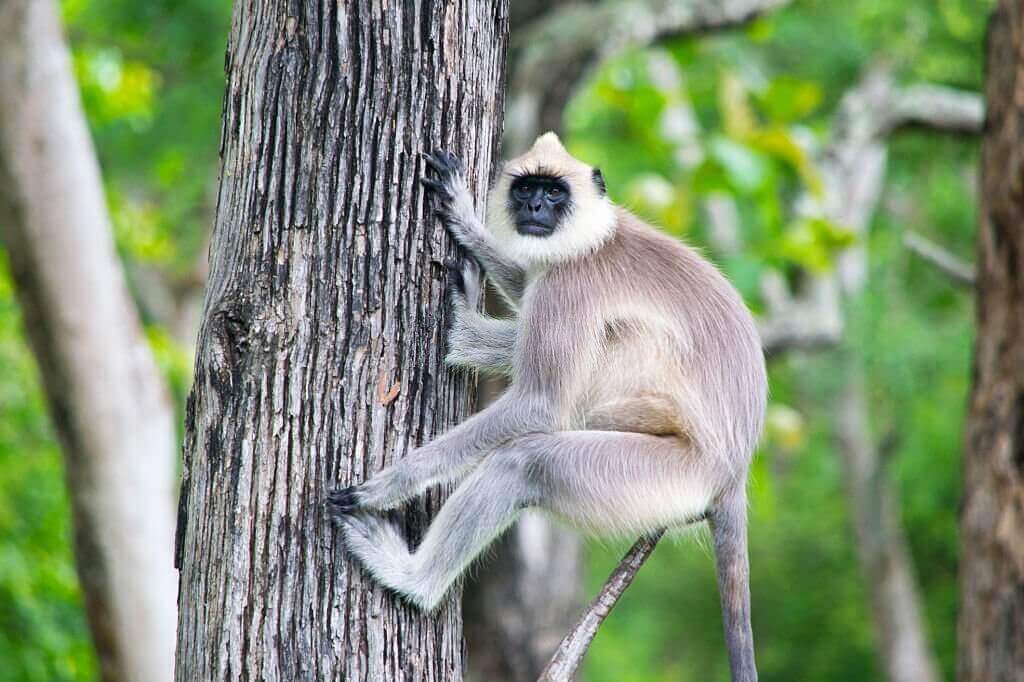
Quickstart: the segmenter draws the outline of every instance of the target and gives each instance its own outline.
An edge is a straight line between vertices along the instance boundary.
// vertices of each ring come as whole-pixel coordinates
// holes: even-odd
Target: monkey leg
[[[544,435],[531,435],[518,440],[517,445],[526,445],[530,456],[527,467],[535,481],[539,505],[587,530],[635,533],[707,518],[713,535],[722,612],[733,682],[757,682],[750,614],[750,604],[745,467],[740,476],[718,457],[700,457],[684,439],[620,432],[575,431]]]
[[[747,501],[745,489],[741,484],[718,500],[709,513],[708,518],[713,535],[724,630],[733,682],[756,682],[757,678],[750,614],[749,570],[747,536]]]
[[[426,444],[412,451],[407,457],[382,470],[360,485],[337,489],[328,494],[328,504],[332,515],[341,516],[359,510],[380,510],[392,508],[423,492],[433,484],[462,479],[489,453],[506,442],[525,433],[549,430],[554,410],[543,397],[526,395],[513,389],[503,395],[490,406]]]
[[[484,460],[445,503],[415,552],[410,552],[395,528],[381,516],[359,513],[339,518],[346,547],[377,582],[397,593],[420,608],[429,611],[436,607],[452,584],[479,553],[514,520],[518,513],[531,499],[531,486],[521,458],[504,450]]]
[[[637,533],[668,525],[676,525],[703,518],[712,495],[710,477],[701,472],[699,462],[678,440],[631,433],[603,432],[563,432],[551,434],[534,434],[514,439],[487,456],[445,503],[417,550],[411,553],[395,529],[381,517],[367,514],[338,515],[348,549],[376,580],[424,609],[432,609],[475,557],[528,506],[539,506],[590,530]]]
[[[539,489],[539,505],[577,527],[596,534],[633,535],[665,527],[678,526],[703,519],[722,482],[723,475],[716,469],[716,458],[698,456],[685,439],[627,432],[605,431],[567,431],[550,434],[536,434],[523,437],[516,442],[530,451],[530,467]]]

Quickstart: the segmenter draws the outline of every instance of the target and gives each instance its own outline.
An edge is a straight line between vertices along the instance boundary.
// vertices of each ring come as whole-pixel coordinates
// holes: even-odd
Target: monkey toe
[[[328,511],[333,518],[338,519],[345,517],[360,509],[358,490],[358,486],[350,486],[343,488],[338,488],[328,493],[327,498],[327,505]]]

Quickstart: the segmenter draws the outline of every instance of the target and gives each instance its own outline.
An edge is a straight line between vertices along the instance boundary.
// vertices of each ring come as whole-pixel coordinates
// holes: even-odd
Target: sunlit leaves
[[[730,188],[741,193],[753,193],[763,189],[771,177],[771,170],[768,159],[751,147],[723,136],[712,136],[708,145],[709,158],[721,168]]]
[[[764,90],[756,95],[758,106],[768,120],[780,124],[786,124],[802,120],[815,112],[823,100],[824,94],[822,87],[817,83],[790,75],[783,74],[774,78]]]
[[[104,124],[119,120],[125,121],[136,129],[142,129],[151,122],[153,114],[153,100],[159,79],[156,73],[143,63],[124,59],[118,50],[110,48],[81,49],[74,54],[75,71],[88,117],[97,124]]]
[[[767,442],[774,446],[788,452],[796,452],[806,444],[807,437],[805,420],[802,414],[793,407],[779,403],[774,403],[768,409],[765,426]]]
[[[784,258],[801,265],[811,270],[822,272],[830,268],[836,255],[855,241],[854,233],[823,218],[801,218],[794,221],[785,229],[779,242],[779,250]]]
[[[84,616],[81,596],[71,556],[71,519],[64,487],[60,454],[51,430],[35,364],[23,340],[23,325],[4,257],[0,252],[0,432],[0,544],[0,667],[5,680],[95,680],[95,664]]]
[[[130,256],[132,260],[155,263],[170,264],[175,254],[175,244],[168,233],[161,225],[161,212],[153,202],[126,196],[122,192],[113,191],[108,193],[108,200],[112,217],[115,237],[119,248]]]

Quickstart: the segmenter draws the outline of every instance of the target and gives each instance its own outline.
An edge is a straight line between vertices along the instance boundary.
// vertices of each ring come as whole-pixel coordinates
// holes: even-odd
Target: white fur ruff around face
[[[555,134],[550,132],[539,137],[530,150],[523,155],[505,164],[489,196],[487,225],[494,237],[498,248],[506,255],[527,267],[534,265],[548,265],[583,256],[596,250],[613,235],[616,219],[614,205],[598,189],[593,179],[593,168],[572,157],[565,149]],[[511,184],[516,176],[539,174],[561,177],[569,186],[573,207],[554,233],[543,237],[519,234],[508,209],[508,200]]]

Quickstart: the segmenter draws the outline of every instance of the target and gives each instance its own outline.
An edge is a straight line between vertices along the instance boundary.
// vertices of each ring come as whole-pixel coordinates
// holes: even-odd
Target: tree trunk
[[[466,634],[469,651],[469,677],[476,682],[535,682],[563,637],[571,628],[582,604],[582,544],[578,536],[553,524],[539,514],[527,513],[495,546],[492,556],[467,586],[465,605]]]
[[[864,369],[852,348],[836,352],[838,370],[845,374],[836,406],[836,427],[857,550],[868,589],[882,663],[887,679],[893,682],[933,682],[940,679],[934,657],[928,642],[916,579],[899,511],[898,500],[885,468],[883,457],[871,434]]]
[[[175,621],[175,575],[172,567],[174,448],[175,434],[170,399],[147,345],[115,251],[98,165],[83,115],[67,48],[60,31],[56,4],[50,1],[10,0],[0,5],[0,232],[23,311],[29,341],[38,362],[55,430],[63,450],[74,524],[74,544],[87,615],[104,680],[162,680],[171,678]]]
[[[1024,156],[1024,103],[1019,94],[1024,73],[1024,2],[1001,0],[991,19],[988,36],[986,90],[987,119],[982,150],[980,223],[978,232],[976,298],[977,333],[972,386],[965,435],[963,502],[961,512],[961,602],[959,622],[958,678],[964,682],[1007,682],[1024,679],[1024,198],[1020,187]]]
[[[910,554],[898,509],[896,495],[871,433],[864,369],[857,351],[848,345],[836,354],[836,363],[842,378],[836,405],[836,433],[860,563],[870,598],[880,657],[887,679],[893,682],[931,682],[938,679],[937,666],[928,639]],[[867,280],[869,254],[865,246],[866,235],[881,195],[887,161],[886,136],[896,124],[894,109],[901,96],[885,73],[873,72],[844,97],[833,126],[835,131],[820,166],[825,183],[824,216],[854,232],[858,242],[838,257],[835,276],[843,297],[852,300],[862,296]]]
[[[429,209],[417,179],[425,171],[419,153],[443,146],[463,156],[477,198],[483,197],[501,129],[508,4],[480,0],[330,3],[253,1],[236,3],[228,49],[218,208],[212,239],[210,276],[186,421],[185,468],[179,517],[178,560],[181,570],[177,679],[356,680],[460,680],[464,662],[457,593],[429,617],[402,605],[348,562],[322,504],[329,487],[357,482],[458,420],[465,412],[467,381],[443,366],[445,319],[443,259],[455,250]],[[440,500],[436,491],[401,515],[408,532],[419,536]]]

